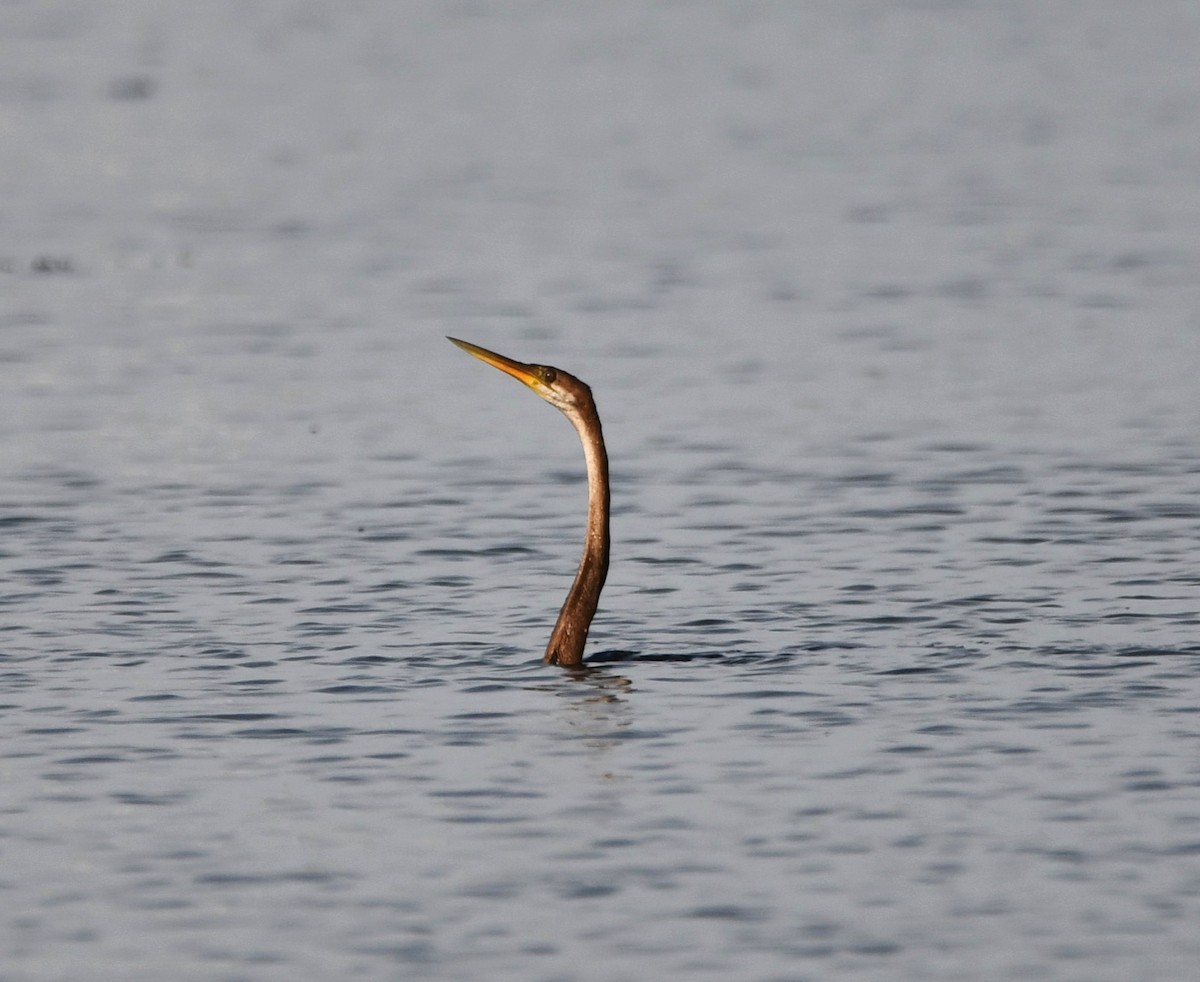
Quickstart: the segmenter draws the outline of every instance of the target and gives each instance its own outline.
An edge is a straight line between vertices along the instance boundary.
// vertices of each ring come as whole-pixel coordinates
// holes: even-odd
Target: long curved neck
[[[610,499],[607,456],[598,415],[593,406],[578,414],[569,413],[568,417],[578,432],[583,445],[588,479],[588,511],[585,543],[582,558],[572,586],[563,605],[546,649],[544,662],[568,667],[583,665],[583,654],[590,625],[595,613],[608,570],[610,541],[609,521]]]

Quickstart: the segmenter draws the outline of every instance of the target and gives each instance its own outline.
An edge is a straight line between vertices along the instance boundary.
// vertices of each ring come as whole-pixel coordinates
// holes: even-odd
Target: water
[[[1200,17],[1190,4],[1032,8],[961,4],[532,6],[351,4],[9,4],[0,13],[0,735],[0,976],[7,980],[96,979],[1174,979],[1193,977],[1200,957],[1200,515],[1196,379],[1200,363],[1200,89],[1193,69]],[[578,556],[584,504],[581,454],[570,426],[518,385],[453,349],[444,333],[576,372],[596,389],[614,467],[614,561],[583,677],[543,668],[539,657]]]

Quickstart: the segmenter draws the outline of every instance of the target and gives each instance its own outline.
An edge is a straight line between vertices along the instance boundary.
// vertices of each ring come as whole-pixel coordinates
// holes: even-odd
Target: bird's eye
[[[540,366],[537,373],[541,381],[547,385],[552,385],[556,379],[556,373],[553,368],[546,366]]]

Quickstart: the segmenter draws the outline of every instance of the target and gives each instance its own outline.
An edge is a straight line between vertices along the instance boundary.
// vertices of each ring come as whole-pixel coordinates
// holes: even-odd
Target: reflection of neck
[[[593,406],[589,406],[581,413],[569,413],[568,417],[580,435],[584,450],[588,482],[588,511],[586,535],[582,558],[572,586],[564,603],[547,647],[544,661],[570,667],[582,665],[589,627],[596,611],[608,568],[610,540],[609,521],[610,499],[607,457],[598,416]]]

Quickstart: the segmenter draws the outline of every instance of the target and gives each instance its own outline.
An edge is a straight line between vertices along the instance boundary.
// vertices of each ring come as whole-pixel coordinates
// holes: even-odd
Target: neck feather
[[[573,583],[563,606],[546,650],[544,661],[567,666],[583,665],[583,653],[591,621],[597,609],[599,597],[607,575],[610,540],[609,521],[610,499],[608,476],[608,462],[599,420],[593,408],[589,414],[567,414],[580,436],[583,445],[588,479],[588,510],[586,534],[582,558]]]

